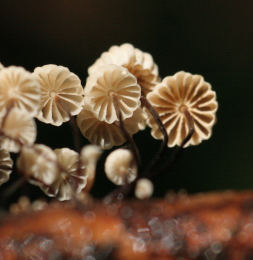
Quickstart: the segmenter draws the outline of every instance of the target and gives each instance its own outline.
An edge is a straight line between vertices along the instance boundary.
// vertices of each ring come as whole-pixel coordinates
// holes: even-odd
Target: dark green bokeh
[[[253,86],[252,64],[253,58],[253,30],[252,1],[198,0],[150,1],[146,0],[130,1],[66,0],[53,0],[36,1],[32,0],[12,1],[1,1],[0,61],[5,65],[20,65],[32,71],[34,67],[50,63],[67,66],[81,78],[84,85],[87,74],[87,69],[102,52],[108,49],[111,45],[129,42],[139,48],[152,54],[159,67],[161,78],[181,70],[201,74],[210,82],[217,94],[219,104],[218,121],[214,129],[212,138],[198,146],[188,148],[168,174],[156,180],[156,190],[158,195],[162,195],[166,190],[183,188],[191,192],[195,192],[222,189],[248,189],[253,188],[253,174],[252,170],[253,116],[252,106]],[[42,142],[53,147],[71,146],[70,129],[67,123],[58,128],[39,123],[39,133],[37,142]],[[145,164],[159,147],[159,142],[152,139],[148,130],[135,136]],[[103,194],[112,187],[99,172],[100,177],[96,183],[95,194]]]

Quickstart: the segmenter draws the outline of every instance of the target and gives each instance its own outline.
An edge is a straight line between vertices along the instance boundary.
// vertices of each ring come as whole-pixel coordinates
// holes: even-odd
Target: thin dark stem
[[[1,195],[1,199],[2,201],[6,200],[11,196],[21,187],[26,183],[26,178],[23,176],[17,180],[12,184],[5,190],[3,192]]]
[[[183,140],[181,144],[174,153],[172,153],[168,160],[166,162],[159,171],[153,171],[148,173],[146,177],[150,179],[151,179],[160,175],[165,174],[167,173],[169,168],[171,168],[177,159],[181,154],[183,150],[185,145],[192,137],[194,133],[194,120],[186,108],[183,112],[188,124],[189,130],[188,134],[187,135]]]
[[[135,181],[130,184],[126,184],[116,189],[110,193],[104,198],[104,202],[106,203],[110,203],[114,200],[120,200],[124,199],[131,194],[135,186],[136,182],[136,180],[140,177],[139,170],[140,172],[141,162],[139,154],[139,151],[133,139],[127,131],[124,125],[124,123],[122,119],[122,115],[120,110],[119,107],[118,101],[116,96],[113,96],[113,101],[116,108],[116,112],[119,119],[119,125],[121,129],[122,133],[124,137],[128,142],[130,146],[131,151],[132,151],[137,168],[137,177]]]
[[[163,135],[163,141],[161,145],[160,149],[156,154],[154,158],[153,158],[151,162],[148,166],[146,170],[144,171],[143,176],[147,175],[158,163],[161,157],[165,152],[167,148],[168,139],[168,135],[166,130],[158,114],[151,104],[149,102],[143,95],[141,98],[142,105],[146,107],[151,114],[159,128],[159,129]]]
[[[73,116],[69,114],[70,120],[70,124],[72,129],[73,135],[73,139],[75,150],[79,153],[81,148],[80,135],[79,130],[77,126],[76,121]]]
[[[72,133],[74,146],[75,151],[78,153],[77,172],[77,176],[81,176],[82,174],[82,165],[80,153],[81,149],[80,133],[75,119],[71,114],[67,107],[65,106],[63,102],[60,102],[60,104],[65,111],[67,112],[70,119],[70,121],[69,122],[72,129]],[[70,183],[73,185],[71,185],[73,193],[74,194],[73,199],[77,198],[76,197],[75,195],[76,195],[75,191],[78,187],[80,180],[77,178],[73,178],[69,177],[72,182]]]
[[[73,141],[75,150],[79,153],[81,148],[80,135],[79,130],[78,128],[75,120],[68,108],[60,99],[59,102],[59,103],[64,111],[68,114],[70,120],[69,124],[70,123],[72,130]]]
[[[116,108],[116,112],[119,119],[119,125],[121,130],[124,137],[128,142],[130,146],[131,151],[132,151],[137,168],[137,173],[139,173],[140,165],[141,167],[141,162],[139,152],[137,147],[132,137],[128,132],[125,127],[124,123],[122,119],[122,115],[120,110],[119,107],[118,101],[116,96],[113,96],[113,100]]]

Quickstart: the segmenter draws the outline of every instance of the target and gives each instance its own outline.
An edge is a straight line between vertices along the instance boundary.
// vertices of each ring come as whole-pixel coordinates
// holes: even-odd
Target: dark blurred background
[[[80,77],[84,86],[87,74],[87,68],[105,51],[112,45],[128,42],[144,51],[151,53],[155,61],[158,65],[161,77],[171,75],[180,70],[203,75],[217,93],[219,105],[218,116],[218,121],[214,128],[212,138],[196,147],[187,148],[172,169],[165,176],[156,179],[156,195],[161,196],[168,190],[174,190],[185,189],[189,192],[230,189],[253,189],[253,153],[252,149],[253,139],[253,111],[252,107],[253,85],[252,63],[253,59],[253,17],[252,13],[253,1],[199,0],[158,0],[154,1],[144,0],[110,0],[106,1],[92,0],[46,0],[40,1],[30,0],[14,1],[1,1],[0,30],[0,60],[5,66],[12,65],[20,65],[31,71],[37,66],[52,63],[66,66]],[[54,148],[67,146],[72,147],[71,128],[67,122],[60,128],[38,123],[38,143],[42,142]],[[149,128],[144,132],[138,133],[135,138],[139,146],[144,163],[148,162],[159,147],[160,142],[151,138]],[[98,176],[93,193],[97,196],[101,196],[113,187],[104,177],[102,171],[104,165],[100,162]]]

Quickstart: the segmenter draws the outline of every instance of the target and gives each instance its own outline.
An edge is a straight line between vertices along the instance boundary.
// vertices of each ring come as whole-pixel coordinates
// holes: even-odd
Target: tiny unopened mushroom
[[[132,116],[134,111],[140,106],[140,101],[141,89],[137,82],[137,79],[126,69],[122,67],[114,65],[107,65],[103,66],[89,77],[88,77],[84,91],[85,95],[85,101],[91,108],[93,112],[99,120],[110,124],[114,122],[119,120],[118,111],[119,110],[121,114],[123,120]]]
[[[0,149],[0,185],[1,185],[9,180],[10,175],[12,171],[13,164],[13,160],[11,159],[10,154],[9,152],[3,149]]]
[[[110,181],[117,185],[122,185],[133,182],[136,179],[137,175],[137,167],[134,160],[132,152],[129,150],[120,148],[120,149],[115,150],[108,155],[105,162],[105,171],[106,175]]]
[[[102,153],[102,151],[100,147],[96,145],[90,144],[85,146],[84,146],[81,151],[81,158],[85,165],[90,164],[88,163],[96,164],[98,159],[99,159]]]
[[[90,144],[83,147],[80,154],[80,158],[83,165],[85,165],[84,172],[85,170],[85,174],[87,177],[87,183],[84,189],[82,190],[85,192],[89,192],[93,185],[95,180],[96,170],[97,162],[102,153],[102,151],[100,147],[99,146]]]
[[[5,114],[6,110],[16,107],[23,110],[27,112],[32,116],[35,116],[38,112],[39,107],[40,103],[41,94],[39,85],[34,76],[23,68],[21,67],[12,66],[8,67],[0,68],[0,107],[1,115]]]
[[[147,199],[151,197],[154,189],[153,184],[149,179],[145,178],[142,178],[137,181],[135,189],[135,194],[136,198],[141,199]]]
[[[100,67],[105,65],[112,64],[122,66],[128,69],[137,79],[138,84],[141,86],[142,94],[146,95],[147,93],[151,91],[154,87],[160,80],[158,71],[158,67],[155,63],[152,57],[149,53],[143,52],[132,45],[128,43],[125,43],[119,46],[112,46],[108,51],[103,53],[88,70],[90,76],[91,75],[96,72],[95,71],[100,69]]]
[[[211,90],[211,85],[204,81],[203,77],[199,75],[194,75],[181,71],[172,76],[164,78],[162,82],[156,86],[154,90],[147,95],[147,98],[151,104],[155,109],[164,125],[169,136],[168,146],[171,147],[176,145],[180,146],[190,131],[189,118],[194,125],[194,133],[190,140],[186,143],[185,147],[189,145],[197,145],[203,140],[207,139],[211,136],[212,128],[216,121],[216,113],[218,105],[216,99],[216,93]],[[162,139],[163,135],[156,124],[153,118],[149,117],[148,123],[152,128],[151,134],[156,139]]]
[[[31,210],[31,204],[30,199],[26,196],[21,196],[16,203],[12,203],[9,208],[9,212],[14,215],[17,215],[28,211]]]
[[[12,203],[9,208],[9,212],[14,215],[16,215],[24,213],[30,211],[38,211],[44,209],[48,204],[45,200],[41,199],[38,199],[32,202],[30,201],[29,197],[25,196],[21,196],[16,203]]]
[[[33,144],[36,138],[36,125],[34,120],[29,113],[28,114],[25,110],[21,110],[17,108],[12,108],[7,114],[7,115],[0,119],[0,148],[6,150],[10,152],[19,152],[20,148],[24,145],[29,145]]]
[[[82,112],[77,116],[77,124],[80,129],[82,134],[93,144],[99,145],[102,149],[109,149],[114,146],[118,146],[122,144],[126,141],[119,126],[119,120],[111,124],[99,120],[88,105],[84,105]],[[138,107],[131,117],[124,120],[123,121],[126,129],[130,135],[132,135],[139,131],[144,129],[146,125],[146,116],[144,112],[139,108]]]
[[[48,196],[56,196],[58,200],[62,201],[72,199],[75,193],[79,193],[85,186],[87,182],[87,176],[84,170],[83,171],[84,166],[83,164],[79,165],[79,154],[76,152],[68,148],[63,148],[59,149],[55,149],[54,151],[57,157],[57,162],[58,164],[59,174],[57,179],[49,188],[45,187],[44,190]]]
[[[19,156],[17,160],[17,167],[20,172],[27,178],[29,182],[40,187],[44,185],[49,186],[55,182],[58,177],[59,173],[57,165],[57,159],[56,155],[51,148],[41,144],[36,144],[32,147],[23,147]]]
[[[83,88],[80,79],[74,73],[70,72],[68,68],[51,64],[35,68],[34,74],[38,81],[40,85],[42,94],[39,113],[37,117],[42,122],[51,124],[56,126],[60,126],[64,122],[68,121],[70,117],[76,115],[81,111],[83,102]]]

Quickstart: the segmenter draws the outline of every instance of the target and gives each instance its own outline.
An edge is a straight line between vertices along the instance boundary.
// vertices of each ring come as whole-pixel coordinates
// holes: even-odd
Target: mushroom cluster
[[[94,183],[97,163],[103,149],[110,149],[115,146],[124,146],[110,152],[105,161],[104,170],[107,177],[115,185],[127,187],[125,191],[134,192],[137,199],[147,199],[152,196],[154,189],[151,179],[153,170],[162,156],[165,148],[176,146],[180,147],[179,151],[190,145],[196,145],[211,137],[213,127],[216,121],[216,113],[218,106],[215,93],[201,75],[195,75],[182,71],[161,80],[156,63],[150,54],[142,51],[128,43],[117,46],[113,46],[99,57],[88,69],[88,76],[84,89],[79,78],[66,67],[50,64],[35,68],[32,73],[23,68],[14,66],[6,67],[0,64],[0,185],[6,182],[9,178],[13,164],[10,153],[20,153],[16,162],[17,169],[30,183],[37,186],[49,197],[55,197],[61,201],[76,198],[86,198]],[[77,135],[78,127],[83,136],[92,143],[79,150],[80,144],[76,145],[75,151],[65,147],[54,150],[43,144],[35,144],[37,132],[35,118],[44,123],[59,126],[70,120],[74,127],[74,131]],[[142,166],[138,149],[134,141],[133,135],[139,131],[145,129],[147,125],[151,128],[151,134],[154,138],[163,140],[161,149],[146,168]],[[27,206],[31,207],[31,203],[23,198],[12,207],[14,212],[18,212]]]

